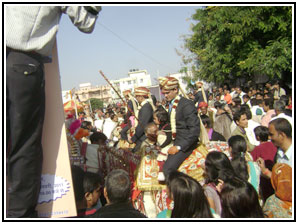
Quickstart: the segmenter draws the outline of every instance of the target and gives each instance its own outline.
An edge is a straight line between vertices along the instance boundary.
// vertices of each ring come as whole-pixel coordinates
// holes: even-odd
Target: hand
[[[266,169],[264,160],[263,160],[260,156],[257,160],[258,165],[260,168],[262,172]]]
[[[217,191],[220,193],[223,187],[224,183],[224,181],[220,179],[218,179],[218,184],[216,186]]]
[[[176,146],[172,146],[172,147],[168,149],[168,154],[169,154],[173,155],[179,152],[179,151]]]
[[[131,144],[133,143],[130,136],[129,138],[128,136],[128,143]]]

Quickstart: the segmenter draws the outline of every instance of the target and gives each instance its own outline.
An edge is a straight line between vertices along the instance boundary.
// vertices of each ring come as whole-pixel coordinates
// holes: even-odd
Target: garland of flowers
[[[176,109],[179,102],[181,98],[179,95],[177,95],[172,106],[172,107],[170,115],[170,119],[171,127],[173,141],[176,137]],[[168,106],[167,107],[168,109]]]

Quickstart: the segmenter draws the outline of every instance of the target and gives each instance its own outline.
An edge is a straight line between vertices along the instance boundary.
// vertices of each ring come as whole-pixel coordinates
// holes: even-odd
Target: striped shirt
[[[52,51],[58,29],[59,22],[62,14],[63,13],[67,14],[70,18],[73,24],[81,31],[86,33],[90,33],[93,31],[97,17],[97,15],[90,13],[82,6],[36,6],[14,5],[10,5],[5,7],[6,19],[5,29],[6,33],[6,46],[18,50],[28,52],[34,51],[44,56],[50,56]],[[100,6],[93,7],[99,12],[101,8]]]

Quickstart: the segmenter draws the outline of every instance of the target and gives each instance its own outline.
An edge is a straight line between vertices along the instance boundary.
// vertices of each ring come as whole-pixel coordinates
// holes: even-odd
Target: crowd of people
[[[79,114],[80,128],[88,130],[88,134],[77,138],[87,144],[87,152],[84,158],[85,170],[73,165],[74,190],[82,196],[76,196],[79,217],[106,218],[140,218],[153,217],[143,211],[138,210],[132,201],[133,180],[127,171],[116,168],[107,174],[103,182],[103,172],[99,167],[96,154],[100,147],[118,147],[120,151],[119,142],[126,141],[129,152],[137,154],[144,150],[156,150],[158,166],[158,181],[166,185],[168,198],[172,201],[172,206],[160,212],[154,217],[161,218],[292,218],[292,168],[293,164],[292,121],[292,103],[290,94],[286,94],[285,90],[280,87],[278,82],[271,82],[272,86],[266,85],[258,89],[253,86],[243,91],[239,86],[230,89],[228,85],[213,87],[210,91],[206,90],[201,82],[197,82],[195,90],[187,94],[180,88],[178,80],[170,77],[162,77],[160,81],[160,87],[164,98],[163,102],[156,101],[147,88],[141,87],[135,88],[134,94],[130,91],[123,92],[125,103],[110,105],[105,108],[98,108],[92,112],[88,111]],[[192,153],[202,140],[202,132],[211,141],[227,142],[229,152],[210,151],[205,158],[204,169],[204,181],[198,181],[192,177],[177,170],[179,166]],[[94,187],[87,191],[84,187],[92,176],[90,172],[97,175],[94,179]],[[75,175],[82,175],[87,177],[76,178]]]
[[[77,118],[74,113],[66,113],[67,136],[72,167],[72,176],[78,217],[109,218],[144,218],[149,217],[170,218],[292,218],[292,169],[293,165],[292,118],[292,102],[291,93],[282,88],[278,81],[271,81],[263,85],[231,86],[227,84],[214,86],[209,92],[201,82],[197,82],[194,90],[187,93],[181,88],[177,79],[170,77],[159,78],[163,99],[160,103],[145,86],[122,92],[126,102],[90,111],[80,112]],[[41,184],[41,172],[43,163],[42,134],[45,112],[45,78],[44,63],[51,63],[55,40],[62,14],[68,15],[75,26],[84,33],[92,33],[100,10],[101,6],[6,6],[6,106],[7,178],[10,185],[7,218],[30,218],[39,217],[36,208]],[[150,173],[150,178],[156,178],[159,183],[164,184],[169,205],[157,214],[148,212],[132,203],[133,193],[137,191],[132,170],[123,161],[128,156],[136,165],[141,156],[151,152],[157,156],[155,171],[143,170]],[[198,153],[205,161],[198,166],[204,171],[203,179],[199,181],[190,174],[179,171],[180,166],[200,147],[204,147],[208,141],[226,143],[228,151],[209,150],[206,156]],[[113,147],[115,152],[126,152],[125,156],[114,159],[123,166],[113,166],[103,170],[99,152],[104,152]],[[139,200],[141,207],[147,207],[148,197]],[[187,160],[191,168],[191,160]]]

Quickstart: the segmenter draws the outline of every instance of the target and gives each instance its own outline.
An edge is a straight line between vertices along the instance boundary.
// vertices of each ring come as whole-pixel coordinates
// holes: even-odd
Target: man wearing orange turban
[[[137,119],[138,117],[138,124],[135,130],[135,134],[130,138],[128,140],[129,144],[136,143],[136,145],[134,151],[138,150],[141,144],[146,138],[144,131],[145,128],[148,123],[153,122],[153,109],[151,105],[148,100],[150,94],[150,90],[145,87],[136,87],[134,93],[139,105],[140,110],[139,108]]]
[[[176,78],[170,77],[159,77],[160,84],[160,88],[166,99],[167,103],[167,107],[170,117],[171,128],[172,132],[172,136],[174,144],[168,151],[168,157],[163,167],[163,171],[166,179],[170,172],[177,170],[182,163],[192,152],[196,148],[198,144],[198,138],[200,134],[200,124],[196,109],[194,103],[190,100],[180,96],[179,93],[179,82]]]

